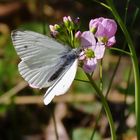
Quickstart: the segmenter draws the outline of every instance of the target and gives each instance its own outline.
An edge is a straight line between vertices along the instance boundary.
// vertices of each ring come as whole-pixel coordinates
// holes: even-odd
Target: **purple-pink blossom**
[[[105,50],[105,46],[102,44],[98,42],[97,43],[95,37],[93,33],[89,31],[86,31],[82,33],[81,36],[81,45],[84,50],[81,52],[80,56],[80,60],[83,60],[83,67],[86,72],[89,73],[93,72],[95,70],[97,62],[97,60],[102,58],[104,54]]]
[[[117,26],[116,22],[112,19],[105,18],[101,17],[99,18],[91,19],[89,23],[89,31],[87,31],[81,32],[79,28],[79,18],[78,18],[74,20],[69,16],[65,16],[64,18],[63,16],[63,23],[60,25],[55,24],[54,26],[52,25],[48,26],[50,27],[51,35],[56,38],[61,42],[65,41],[65,43],[67,43],[74,48],[76,48],[80,46],[80,43],[83,51],[81,52],[80,57],[79,59],[82,60],[83,67],[86,72],[90,73],[94,71],[96,67],[97,63],[98,60],[103,58],[105,50],[106,47],[110,47],[114,45],[116,42],[115,35],[117,30]]]
[[[91,32],[95,33],[96,38],[97,36],[98,41],[103,43],[108,47],[110,47],[116,43],[115,36],[115,34],[117,30],[117,26],[116,22],[112,19],[105,18],[101,17],[101,18],[92,19],[89,24],[89,28]]]

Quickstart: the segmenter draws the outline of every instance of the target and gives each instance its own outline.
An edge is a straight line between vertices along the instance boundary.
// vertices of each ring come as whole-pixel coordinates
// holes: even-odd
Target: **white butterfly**
[[[55,96],[63,94],[68,90],[72,83],[76,74],[78,63],[79,49],[71,49],[70,47],[66,46],[65,46],[46,36],[35,32],[29,31],[24,31],[16,30],[11,33],[13,43],[15,47],[17,53],[20,57],[22,61],[18,64],[19,71],[22,76],[29,84],[31,86],[35,88],[42,88],[49,87],[44,96],[44,102],[46,105],[49,104],[54,97]]]

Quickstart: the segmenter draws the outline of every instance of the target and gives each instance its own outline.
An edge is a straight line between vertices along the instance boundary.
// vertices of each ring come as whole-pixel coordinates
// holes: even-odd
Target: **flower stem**
[[[140,139],[140,87],[139,89],[140,81],[140,77],[139,73],[138,60],[136,54],[134,45],[129,33],[125,26],[125,25],[119,15],[112,1],[113,0],[106,0],[106,1],[110,7],[111,9],[112,14],[113,14],[122,30],[127,41],[129,49],[132,55],[131,56],[133,67],[134,74],[135,84],[135,107],[136,117],[137,133],[137,139]]]
[[[103,67],[102,69],[103,59],[101,59],[100,66],[100,70],[99,68],[100,74],[100,90],[103,91],[103,74],[102,76]]]
[[[110,48],[110,50],[112,50],[120,52],[128,55],[131,56],[131,53],[128,52],[118,48]]]
[[[54,110],[52,110],[51,113],[52,113],[52,117],[54,125],[55,135],[56,136],[56,140],[59,140],[59,137],[57,129],[57,123],[56,122]]]
[[[92,75],[90,75],[86,73],[87,76],[92,86],[96,91],[101,99],[103,105],[108,119],[110,127],[112,140],[116,140],[116,138],[115,129],[112,117],[110,109],[106,100],[100,89],[99,89],[93,80],[91,76]]]
[[[90,83],[90,81],[79,79],[74,78],[76,79],[73,80],[78,81],[88,83]]]
[[[72,47],[74,47],[75,49],[74,42],[74,38],[72,30],[70,31],[71,37],[71,43]]]

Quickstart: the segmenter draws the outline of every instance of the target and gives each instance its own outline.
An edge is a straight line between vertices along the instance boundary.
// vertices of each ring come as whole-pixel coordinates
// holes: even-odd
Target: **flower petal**
[[[105,45],[101,44],[98,43],[96,46],[95,51],[94,49],[96,59],[100,59],[103,58],[105,50]]]
[[[90,32],[90,31],[86,31],[82,33],[81,38],[81,44],[83,48],[88,48],[92,46],[95,46],[96,45],[96,41],[94,36],[93,33]]]
[[[107,32],[105,27],[104,29],[104,26],[100,23],[98,23],[98,28],[95,34],[95,35],[97,38],[100,37],[107,37]]]
[[[110,38],[111,37],[115,35],[117,29],[117,25],[115,21],[111,19],[104,19],[102,22],[103,27],[107,30],[105,30],[106,37]]]
[[[89,29],[91,30],[93,28],[97,28],[98,24],[102,22],[104,18],[102,17],[99,18],[91,19],[89,23]]]
[[[92,58],[94,59],[89,59],[84,62],[83,68],[85,72],[90,73],[94,71],[96,67],[97,62],[96,58]]]
[[[111,37],[108,41],[106,45],[108,47],[112,47],[116,42],[115,36]]]

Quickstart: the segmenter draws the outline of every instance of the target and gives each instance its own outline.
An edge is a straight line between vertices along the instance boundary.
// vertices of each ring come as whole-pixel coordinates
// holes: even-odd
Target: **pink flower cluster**
[[[80,19],[78,18],[77,17],[74,21],[70,16],[65,16],[64,18],[63,16],[63,21],[61,25],[56,24],[54,25],[50,25],[49,28],[50,26],[51,35],[58,40],[63,42],[72,47],[73,48],[82,47],[82,51],[79,59],[81,60],[83,69],[86,71],[84,72],[90,73],[94,71],[96,67],[97,63],[98,60],[103,58],[105,50],[105,48],[108,48],[113,46],[116,42],[115,35],[117,30],[117,26],[116,22],[112,19],[104,18],[102,17],[94,19],[91,19],[89,23],[89,30],[87,31],[81,32],[79,29],[79,23]]]
[[[79,36],[81,43],[81,45],[83,49],[82,53],[80,55],[80,60],[84,61],[83,62],[83,69],[86,71],[84,72],[90,73],[94,71],[96,67],[98,58],[99,59],[102,59],[104,55],[105,49],[106,47],[110,47],[114,45],[116,42],[115,38],[115,34],[117,29],[117,25],[115,21],[114,20],[101,17],[101,18],[92,19],[89,24],[89,31],[86,31],[80,34],[78,31],[77,33]]]

